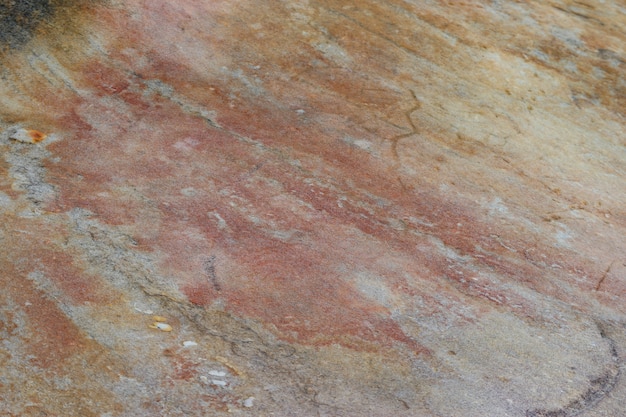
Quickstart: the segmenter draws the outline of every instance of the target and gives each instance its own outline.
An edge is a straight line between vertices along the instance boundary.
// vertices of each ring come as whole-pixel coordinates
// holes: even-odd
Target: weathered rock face
[[[202,416],[232,413],[285,416],[623,416],[626,388],[622,373],[626,342],[626,9],[617,2],[585,1],[510,2],[314,1],[52,1],[0,2],[0,128],[0,213],[2,217],[0,273],[0,415],[101,416]]]

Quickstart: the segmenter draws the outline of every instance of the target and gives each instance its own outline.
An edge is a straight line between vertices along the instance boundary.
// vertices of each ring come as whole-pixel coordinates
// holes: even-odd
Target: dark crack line
[[[608,267],[603,274],[595,288],[595,291],[599,291],[601,287],[608,275],[610,271],[615,263],[615,261],[613,261]]]
[[[412,119],[412,114],[421,108],[421,104],[414,91],[410,90],[412,96],[416,103],[412,108],[408,109],[405,113],[405,117],[410,125],[411,131],[405,134],[396,135],[390,139],[391,143],[391,147],[394,158],[398,164],[400,160],[397,148],[398,146],[398,142],[402,139],[404,139],[418,134],[418,129],[415,125]]]

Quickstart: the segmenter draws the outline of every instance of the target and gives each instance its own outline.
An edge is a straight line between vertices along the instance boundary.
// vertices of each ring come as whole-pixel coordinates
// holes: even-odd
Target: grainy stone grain
[[[622,372],[626,346],[626,211],[626,111],[626,10],[618,2],[366,1],[353,5],[333,0],[287,1],[52,1],[0,3],[0,251],[0,414],[84,416],[197,416],[253,413],[260,416],[379,416],[458,417],[620,416],[626,397]],[[17,132],[42,131],[45,141],[14,140]]]

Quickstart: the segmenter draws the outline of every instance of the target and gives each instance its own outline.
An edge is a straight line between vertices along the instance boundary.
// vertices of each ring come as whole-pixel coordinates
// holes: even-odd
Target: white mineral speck
[[[218,377],[222,377],[226,376],[226,372],[213,370],[208,371],[209,375]]]
[[[211,380],[211,382],[212,384],[217,386],[224,387],[228,384],[227,383],[226,381],[218,380]]]

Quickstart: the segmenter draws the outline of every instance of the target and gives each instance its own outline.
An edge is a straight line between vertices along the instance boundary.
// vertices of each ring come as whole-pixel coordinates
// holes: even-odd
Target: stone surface
[[[626,8],[619,1],[364,1],[353,4],[333,0],[257,1],[61,1],[1,2],[0,133],[0,249],[0,416],[204,416],[208,415],[493,417],[622,416],[626,400],[623,363],[626,352]]]

